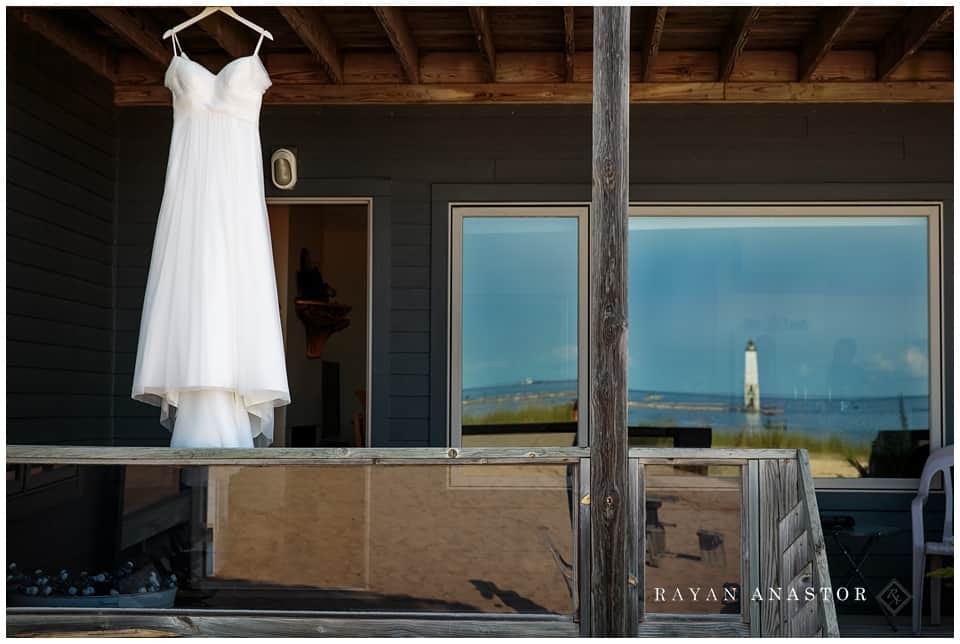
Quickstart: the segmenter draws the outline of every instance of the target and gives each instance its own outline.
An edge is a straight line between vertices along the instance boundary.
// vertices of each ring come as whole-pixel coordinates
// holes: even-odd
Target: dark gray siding
[[[590,200],[590,143],[589,106],[353,106],[339,107],[265,107],[260,123],[265,157],[279,145],[297,148],[301,177],[294,192],[280,192],[268,187],[268,194],[287,196],[374,196],[373,423],[374,444],[399,446],[442,445],[446,440],[446,211],[450,200]],[[946,204],[944,293],[952,294],[952,105],[704,106],[633,106],[631,122],[631,195],[633,200],[859,200],[882,199],[943,200]],[[139,315],[155,220],[160,201],[171,121],[169,108],[140,108],[119,110],[119,220],[118,224],[117,441],[163,443],[154,410],[128,400]],[[947,325],[945,355],[952,355],[952,339]],[[952,298],[945,305],[945,319],[952,320]],[[945,389],[951,409],[952,373]]]
[[[867,592],[868,598],[879,592],[895,577],[911,593],[911,562],[910,555],[912,544],[910,517],[910,504],[916,494],[908,492],[837,492],[818,493],[818,504],[822,515],[851,515],[859,525],[894,527],[900,531],[882,537],[874,543],[862,570],[873,593]],[[832,534],[826,532],[825,537],[832,581],[835,586],[845,585],[849,588],[864,585],[852,573],[852,568],[837,544],[842,542],[858,562],[865,545],[865,539],[840,536],[839,540]],[[944,514],[944,499],[942,494],[933,494],[926,507],[924,525],[929,541],[938,541],[942,538]],[[878,614],[877,604],[871,600],[865,604],[848,604],[841,607],[842,612]],[[947,584],[943,589],[943,614],[952,615],[952,589]],[[929,590],[924,590],[924,614],[929,616]],[[943,560],[944,567],[951,565],[949,558]],[[909,604],[901,615],[909,615]]]
[[[115,115],[111,85],[43,40],[11,23],[8,30],[7,105],[7,412],[9,443],[106,443],[112,440],[113,254],[115,171],[114,155]]]

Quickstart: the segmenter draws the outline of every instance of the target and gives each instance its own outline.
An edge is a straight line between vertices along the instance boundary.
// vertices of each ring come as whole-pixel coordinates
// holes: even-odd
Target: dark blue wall
[[[113,278],[115,175],[115,115],[112,85],[39,37],[11,24],[8,34],[7,96],[6,180],[7,208],[7,436],[10,443],[106,444],[112,440]]]

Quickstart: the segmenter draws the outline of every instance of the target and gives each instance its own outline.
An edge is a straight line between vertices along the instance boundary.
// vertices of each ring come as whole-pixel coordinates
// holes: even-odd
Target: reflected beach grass
[[[497,408],[480,412],[464,412],[462,421],[464,425],[504,425],[542,423],[568,423],[577,420],[574,402],[565,402],[551,405],[545,404],[524,406],[520,407],[514,406]]]
[[[869,462],[872,446],[869,440],[846,437],[839,433],[819,435],[801,431],[791,431],[780,428],[742,428],[715,430],[712,435],[711,447],[720,448],[786,449],[806,449],[810,454],[815,476],[832,478],[839,477],[850,477],[857,478],[863,475],[861,468]],[[577,420],[577,411],[573,402],[565,402],[555,404],[511,405],[465,413],[462,424],[467,427],[504,425],[508,426],[549,423],[571,423]],[[637,447],[672,446],[672,438],[657,438],[631,439],[630,444]],[[515,442],[504,436],[489,436],[482,444],[488,444],[492,440]],[[673,427],[680,431],[684,431],[671,420],[657,424],[663,427]],[[532,441],[538,445],[549,440],[550,433],[544,433],[540,440]],[[531,436],[525,433],[517,437],[530,442]]]

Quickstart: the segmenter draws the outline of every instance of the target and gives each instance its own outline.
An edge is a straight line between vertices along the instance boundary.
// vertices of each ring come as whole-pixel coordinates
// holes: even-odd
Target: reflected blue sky
[[[521,383],[526,380],[575,380],[577,368],[577,222],[576,218],[544,217],[518,218],[478,217],[463,219],[463,388]]]
[[[697,393],[742,394],[744,347],[749,338],[757,343],[761,394],[780,396],[852,397],[857,396],[925,395],[928,390],[928,331],[926,219],[917,218],[633,218],[629,238],[630,388]]]
[[[629,383],[630,389],[694,393],[743,395],[743,348],[749,338],[758,344],[761,395],[831,397],[926,395],[928,391],[927,231],[925,218],[657,218],[632,218],[629,239]],[[463,244],[463,388],[512,384],[530,380],[572,380],[576,379],[577,221],[572,218],[465,218]]]

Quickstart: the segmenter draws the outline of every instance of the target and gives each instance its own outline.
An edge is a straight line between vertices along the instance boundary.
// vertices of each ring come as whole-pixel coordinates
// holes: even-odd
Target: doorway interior
[[[369,446],[370,408],[371,291],[370,287],[372,200],[367,198],[268,198],[267,202],[291,404],[277,410],[274,447],[324,447]]]

